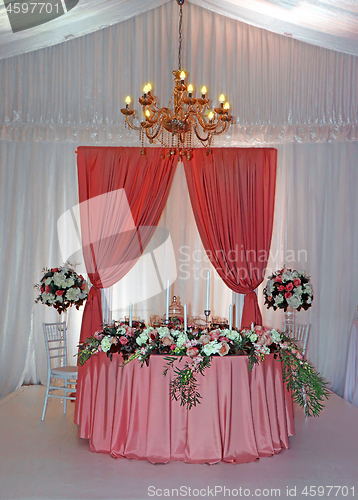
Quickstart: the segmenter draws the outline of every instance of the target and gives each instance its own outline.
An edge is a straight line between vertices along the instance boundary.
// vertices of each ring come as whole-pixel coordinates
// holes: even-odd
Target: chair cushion
[[[51,369],[51,374],[57,376],[55,375],[68,378],[72,375],[72,378],[77,378],[78,372],[78,367],[76,366],[66,366],[62,367],[59,367]]]

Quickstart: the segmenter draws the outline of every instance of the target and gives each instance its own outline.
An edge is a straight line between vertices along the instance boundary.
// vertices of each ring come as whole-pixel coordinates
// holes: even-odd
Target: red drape
[[[176,162],[172,158],[168,158],[162,148],[147,148],[145,155],[141,155],[141,148],[111,147],[78,147],[78,177],[82,242],[85,264],[92,287],[84,310],[81,330],[80,341],[83,341],[102,326],[102,310],[100,289],[110,287],[122,278],[133,266],[150,240],[157,225],[168,197],[175,171]]]
[[[263,280],[268,258],[272,233],[274,208],[277,150],[269,148],[260,149],[254,148],[216,148],[211,150],[211,154],[207,156],[205,149],[197,149],[191,161],[184,160],[185,172],[192,206],[197,226],[208,257],[220,276],[228,287],[238,293],[246,294],[244,304],[241,327],[248,327],[252,324],[263,324],[255,290]]]

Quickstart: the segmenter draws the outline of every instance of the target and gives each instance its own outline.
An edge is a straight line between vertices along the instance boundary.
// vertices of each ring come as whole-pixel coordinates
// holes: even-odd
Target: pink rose
[[[192,358],[198,355],[199,351],[198,348],[194,347],[190,347],[192,348],[188,348],[186,352],[187,356],[192,357]]]
[[[295,278],[293,281],[294,285],[297,287],[301,284],[301,280],[299,278]]]
[[[220,337],[219,340],[219,342],[229,342],[229,339],[226,337]]]
[[[54,293],[58,296],[62,296],[64,292],[63,290],[58,290]]]
[[[163,345],[168,346],[172,345],[174,342],[173,337],[172,339],[171,335],[165,335],[162,339],[162,341]]]
[[[262,335],[264,330],[262,326],[258,325],[257,324],[254,328],[255,333],[258,335]]]
[[[282,277],[280,276],[278,276],[274,278],[274,282],[278,283],[282,283]]]
[[[269,301],[272,301],[273,299],[273,297],[271,296],[269,296],[267,297]]]
[[[170,347],[171,350],[175,350],[177,346],[174,344],[173,343]]]
[[[286,285],[286,289],[287,291],[291,291],[293,289],[293,285],[294,284],[290,283]]]
[[[40,289],[40,290],[42,294],[45,290],[45,286],[43,284]]]
[[[211,340],[214,340],[219,338],[221,334],[221,331],[218,329],[214,329],[216,330],[212,330],[210,334]]]
[[[278,288],[279,292],[280,291],[286,290],[285,289],[284,285],[280,285]]]
[[[48,284],[45,288],[45,292],[48,293],[50,293],[50,287]]]
[[[112,337],[111,340],[111,345],[117,345],[118,343],[118,339],[116,337]]]
[[[205,345],[211,342],[211,338],[210,335],[206,334],[204,334],[199,338],[199,342],[203,345]]]
[[[86,288],[86,284],[84,281],[81,286],[81,290],[85,290]]]
[[[129,337],[133,337],[133,336],[135,329],[135,328],[127,326],[125,327],[126,329],[126,335]]]
[[[292,296],[292,293],[290,292],[286,292],[285,295],[286,300],[287,299]]]
[[[120,345],[126,345],[128,343],[128,339],[124,336],[122,336],[119,338],[119,342],[122,344]]]
[[[55,268],[51,269],[52,272],[55,273],[59,271],[59,268]]]
[[[263,335],[257,339],[256,343],[261,346],[270,346],[273,342],[273,341],[270,335],[266,334]]]
[[[228,344],[225,342],[223,342],[221,347],[219,351],[219,354],[220,356],[224,356],[228,354],[230,348]]]

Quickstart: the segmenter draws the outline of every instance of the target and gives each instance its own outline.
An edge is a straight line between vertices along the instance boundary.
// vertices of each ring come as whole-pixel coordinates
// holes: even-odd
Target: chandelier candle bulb
[[[203,86],[201,89],[202,98],[205,99],[205,96],[207,92],[207,90],[206,86]]]
[[[181,71],[180,75],[181,83],[184,84],[185,76],[186,78],[186,73],[183,71]]]
[[[193,89],[193,85],[191,84],[188,85],[188,91],[190,99],[192,97]]]
[[[132,317],[133,305],[134,304],[130,303],[129,308],[129,326],[132,327]]]
[[[126,105],[126,109],[130,108],[129,107],[130,102],[131,104],[131,97],[129,96],[127,96],[125,100]]]
[[[206,302],[206,310],[209,310],[210,294],[210,271],[207,271],[207,285]]]
[[[230,109],[230,105],[229,102],[226,102],[223,107],[224,107],[224,110],[228,111]]]
[[[233,316],[233,307],[232,303],[229,307],[229,330],[232,330]]]

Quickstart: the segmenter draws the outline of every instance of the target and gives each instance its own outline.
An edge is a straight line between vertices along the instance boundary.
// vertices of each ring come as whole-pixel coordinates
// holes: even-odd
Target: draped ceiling
[[[276,33],[322,47],[351,54],[358,55],[358,6],[355,1],[339,0],[225,0],[218,2],[211,0],[187,0],[187,1],[233,19]],[[4,58],[60,43],[115,24],[174,0],[81,0],[74,8],[48,24],[43,24],[30,30],[19,32],[14,36],[6,13],[4,4],[0,4],[0,58]]]
[[[306,251],[301,267],[311,274],[315,293],[313,307],[300,318],[312,324],[308,355],[338,393],[343,393],[350,326],[357,304],[358,206],[356,193],[358,182],[358,73],[356,9],[354,2],[311,1],[319,20],[306,13],[301,22],[316,24],[301,29],[322,39],[314,45],[295,40],[292,25],[289,32],[293,36],[282,36],[273,13],[282,8],[298,26],[300,17],[292,14],[307,6],[307,2],[246,2],[242,9],[237,1],[185,3],[183,62],[196,89],[205,83],[214,102],[222,91],[229,97],[235,122],[230,132],[216,141],[214,145],[235,147],[272,145],[278,151],[275,213],[269,268],[275,270],[284,264],[285,250]],[[162,106],[169,102],[177,56],[177,2],[123,1],[80,1],[77,7],[56,21],[12,36],[6,23],[4,7],[0,5],[0,267],[2,271],[2,297],[0,307],[0,398],[24,383],[45,381],[46,367],[41,321],[58,319],[53,310],[34,302],[35,293],[31,284],[38,282],[43,266],[56,266],[63,261],[57,234],[57,219],[79,202],[75,149],[81,145],[138,146],[138,135],[125,130],[120,110],[126,95],[131,94],[135,101],[146,81],[150,80]],[[175,249],[183,245],[198,256],[202,249],[190,206],[184,173],[179,167],[160,223],[170,231]],[[201,297],[205,291],[205,281],[191,277],[191,281],[177,279],[176,286],[189,305],[189,314],[203,314]],[[113,298],[119,302],[124,293],[151,288],[144,280],[145,267],[118,286]],[[215,280],[213,295],[217,315],[226,315],[232,295]],[[252,8],[259,26],[258,6],[271,7],[264,18],[272,25],[269,31],[241,22]],[[76,351],[82,312],[71,310],[68,317],[72,353]],[[138,313],[149,317],[153,310],[162,313],[163,296],[158,295]],[[333,46],[323,43],[324,24],[328,21],[321,8],[336,15],[327,36]],[[280,327],[282,318],[277,312],[263,310],[265,324]],[[79,11],[81,15],[80,28],[69,21]],[[199,267],[198,275],[208,263],[185,262]],[[225,18],[212,10],[227,8]],[[111,20],[106,22],[103,16],[107,7]],[[52,45],[75,33],[64,43]],[[346,18],[348,28],[341,28]]]

